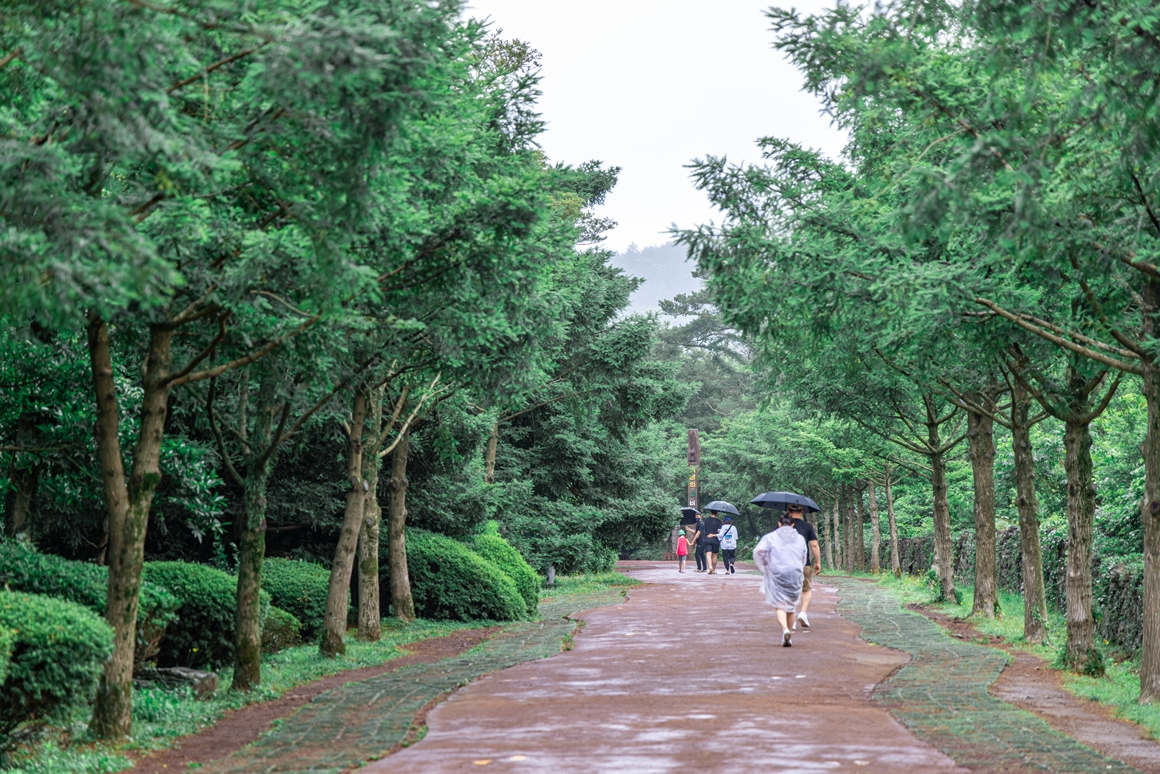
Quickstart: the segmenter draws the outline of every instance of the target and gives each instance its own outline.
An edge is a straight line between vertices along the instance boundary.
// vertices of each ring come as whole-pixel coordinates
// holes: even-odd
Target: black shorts
[[[718,553],[719,551],[720,544],[718,539],[705,539],[704,542],[705,551],[711,553]]]

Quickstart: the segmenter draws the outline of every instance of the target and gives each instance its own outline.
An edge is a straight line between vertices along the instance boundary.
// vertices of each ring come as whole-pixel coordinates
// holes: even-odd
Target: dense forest
[[[975,615],[1022,615],[1028,642],[1043,638],[1049,604],[1066,613],[1064,664],[1092,675],[1104,670],[1102,590],[1113,572],[1142,618],[1118,645],[1138,660],[1142,703],[1160,696],[1160,293],[1156,91],[1160,86],[1160,12],[1150,6],[900,2],[871,11],[841,5],[818,16],[769,10],[775,41],[850,140],[841,159],[775,137],[760,140],[764,163],[739,167],[712,156],[693,162],[692,179],[724,216],[721,223],[672,232],[704,287],[659,301],[659,312],[633,313],[630,298],[643,281],[618,267],[603,241],[616,223],[596,214],[621,170],[604,160],[549,160],[538,146],[538,51],[468,18],[455,0],[328,3],[10,3],[0,15],[0,220],[0,482],[5,492],[0,564],[0,757],[21,742],[17,730],[86,714],[92,735],[116,741],[132,733],[135,673],[161,665],[219,669],[239,692],[261,687],[263,658],[286,641],[313,643],[326,658],[342,656],[349,638],[378,640],[383,619],[513,619],[535,616],[542,582],[558,574],[609,572],[618,558],[660,558],[684,503],[686,429],[702,433],[702,497],[738,504],[745,547],[774,526],[771,513],[746,504],[765,489],[797,490],[818,500],[823,553],[830,568],[928,574],[936,596],[955,600],[967,565]],[[1023,612],[999,607],[1003,535],[1013,536]],[[75,634],[52,647],[32,641],[39,620]],[[898,555],[906,540],[930,545],[920,561]],[[73,670],[44,677],[50,661]]]

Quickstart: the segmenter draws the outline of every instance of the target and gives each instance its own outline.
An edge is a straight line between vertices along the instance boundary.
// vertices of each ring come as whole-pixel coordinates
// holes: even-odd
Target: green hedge
[[[537,615],[542,583],[540,577],[524,559],[522,555],[501,536],[497,534],[483,534],[474,536],[467,541],[467,545],[480,556],[497,566],[511,578],[524,601],[528,616]]]
[[[171,562],[147,562],[144,566],[144,578],[166,588],[179,599],[178,622],[168,628],[160,644],[158,663],[164,666],[184,666],[198,668],[216,668],[232,662],[234,656],[237,577],[205,565],[175,561]],[[270,604],[270,595],[263,590],[261,594],[261,618],[265,620]]]
[[[417,615],[428,619],[477,620],[516,620],[526,617],[526,605],[513,580],[496,566],[461,543],[444,536],[418,529],[408,529],[407,534],[408,568]],[[381,559],[384,570],[381,579],[382,589],[388,589],[385,540]],[[389,593],[381,594],[384,612],[389,602]]]
[[[262,653],[271,654],[286,648],[302,644],[302,624],[293,614],[274,606],[270,606],[268,614],[262,624],[261,639]]]
[[[301,623],[303,637],[316,638],[323,629],[330,574],[326,568],[309,562],[275,558],[268,558],[263,562],[262,575],[262,586],[270,595],[273,604],[295,616]]]
[[[54,555],[41,553],[27,543],[14,541],[0,541],[0,586],[13,590],[61,598],[81,605],[103,616],[106,608],[108,576],[108,567],[68,560]],[[167,626],[176,620],[179,600],[165,588],[145,581],[140,589],[135,660],[138,664],[154,659]]]
[[[98,614],[76,603],[41,595],[0,590],[0,628],[14,631],[8,674],[0,688],[0,735],[7,735],[17,724],[30,720],[57,720],[66,718],[72,710],[89,702],[94,695],[103,665],[113,650],[113,630]]]
[[[16,630],[0,627],[0,685],[3,685],[9,671],[11,661],[11,657],[16,635]]]

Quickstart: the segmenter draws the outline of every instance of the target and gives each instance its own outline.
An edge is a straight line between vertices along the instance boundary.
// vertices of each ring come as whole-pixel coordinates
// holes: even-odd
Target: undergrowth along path
[[[918,736],[974,772],[1003,772],[1015,770],[1038,770],[1079,774],[1114,771],[1131,772],[1137,769],[1099,754],[1051,727],[1039,717],[993,697],[988,691],[1008,662],[1006,654],[994,648],[958,641],[925,616],[903,609],[898,600],[868,582],[850,578],[830,578],[839,588],[838,614],[862,626],[862,638],[868,642],[909,653],[912,660],[874,690],[873,698],[890,708],[891,712]]]

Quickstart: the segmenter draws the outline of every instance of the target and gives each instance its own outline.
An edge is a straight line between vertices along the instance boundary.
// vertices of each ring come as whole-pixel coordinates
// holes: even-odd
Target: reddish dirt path
[[[570,652],[488,675],[453,695],[428,715],[429,732],[421,742],[360,770],[369,774],[505,770],[649,774],[676,770],[724,772],[781,771],[886,771],[898,774],[966,771],[907,730],[869,696],[872,688],[907,660],[905,655],[862,642],[856,626],[835,614],[835,590],[817,585],[810,617],[814,631],[796,634],[793,648],[780,648],[775,617],[759,592],[760,578],[741,565],[737,575],[678,574],[674,563],[622,563],[621,569],[650,584],[629,590],[629,603],[581,613],[586,625]]]
[[[223,758],[252,742],[270,727],[272,721],[286,717],[318,695],[347,683],[361,681],[417,663],[430,663],[466,652],[494,634],[498,628],[459,631],[444,637],[421,641],[405,648],[409,654],[375,666],[346,671],[297,687],[278,699],[249,705],[225,715],[214,727],[182,739],[178,747],[157,751],[135,761],[133,774],[170,774],[175,771],[188,771],[190,764],[203,764]]]

